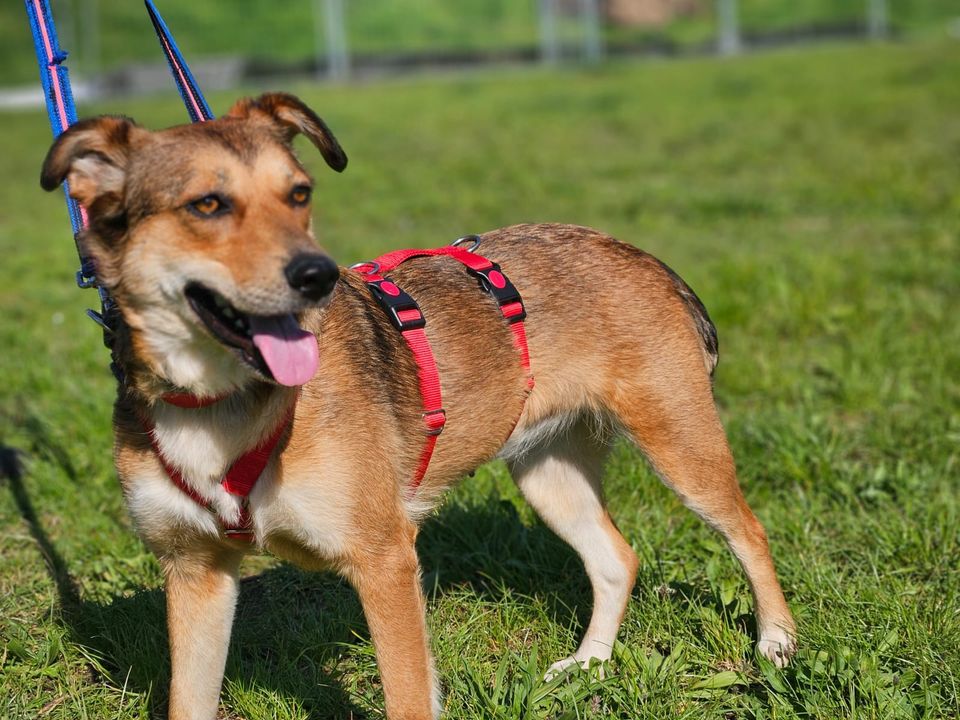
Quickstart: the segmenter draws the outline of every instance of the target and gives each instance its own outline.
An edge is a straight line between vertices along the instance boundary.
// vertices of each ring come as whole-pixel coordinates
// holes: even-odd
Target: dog
[[[56,140],[43,163],[41,185],[48,191],[63,183],[88,212],[89,226],[78,239],[116,305],[113,348],[123,374],[114,410],[115,462],[130,515],[140,536],[159,559],[164,571],[171,661],[169,718],[212,718],[216,715],[238,587],[238,565],[245,554],[262,549],[309,569],[332,569],[348,579],[359,595],[376,652],[389,719],[436,718],[442,706],[428,641],[415,540],[420,523],[455,481],[494,457],[504,458],[522,494],[549,527],[578,552],[593,587],[594,607],[580,647],[550,670],[609,659],[638,568],[638,558],[608,514],[600,485],[609,439],[618,432],[633,441],[683,502],[723,536],[746,573],[755,601],[759,652],[782,667],[795,650],[795,626],[775,573],[764,530],[743,498],[712,394],[712,375],[718,359],[715,329],[698,297],[678,276],[652,256],[590,228],[556,224],[518,225],[480,235],[480,250],[508,272],[523,299],[533,388],[521,364],[509,325],[463,267],[449,257],[418,257],[394,269],[390,277],[420,304],[442,385],[446,424],[424,478],[412,493],[410,483],[425,444],[417,361],[357,271],[338,267],[315,243],[311,212],[313,180],[291,150],[292,138],[303,133],[336,172],[345,168],[347,157],[323,120],[292,94],[274,93],[238,101],[224,117],[153,132],[124,117],[104,116],[78,122]],[[264,465],[247,497],[228,492],[220,480],[238,457],[259,446]],[[227,529],[246,524],[255,542]]]

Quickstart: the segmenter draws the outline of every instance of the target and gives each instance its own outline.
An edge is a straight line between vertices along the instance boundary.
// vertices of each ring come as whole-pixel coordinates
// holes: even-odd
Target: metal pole
[[[560,59],[560,49],[557,31],[557,11],[556,0],[539,0],[541,60],[548,64],[557,64]]]
[[[315,0],[311,3],[314,31],[314,46],[315,76],[318,81],[325,79],[326,71],[326,47],[323,39],[325,31],[325,26],[323,0]]]
[[[580,0],[580,11],[583,27],[583,49],[585,61],[596,64],[602,60],[604,53],[603,39],[601,30],[600,9],[598,0]]]
[[[871,39],[878,40],[885,38],[888,33],[888,5],[887,0],[868,0],[867,15],[867,20],[868,34]]]
[[[83,67],[88,80],[92,80],[100,73],[100,32],[99,21],[100,17],[98,0],[84,0],[82,7],[82,15],[80,23],[80,35],[83,43],[82,50]]]
[[[737,0],[716,0],[716,10],[718,25],[718,50],[721,55],[734,55],[739,53],[742,48],[740,33]]]
[[[323,0],[324,7],[326,38],[326,51],[329,76],[335,80],[345,80],[349,74],[350,67],[343,4],[343,0]]]

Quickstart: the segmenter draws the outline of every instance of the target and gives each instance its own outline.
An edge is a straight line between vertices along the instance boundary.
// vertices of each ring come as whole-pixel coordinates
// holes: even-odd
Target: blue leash
[[[50,125],[55,139],[77,120],[76,111],[67,67],[63,64],[68,54],[60,48],[48,0],[25,0],[37,57]],[[67,184],[63,183],[63,187],[72,228],[75,236],[86,227],[85,213],[78,202],[70,197]],[[78,245],[81,267],[77,275],[77,283],[82,288],[93,287],[95,283],[92,261],[84,257]]]
[[[145,4],[169,66],[170,70],[192,122],[212,120],[214,116],[163,19],[156,8],[152,0],[145,0]]]
[[[47,112],[54,139],[58,138],[66,129],[78,120],[67,67],[64,63],[68,55],[59,45],[49,0],[25,0],[46,103]],[[193,122],[212,120],[214,116],[165,23],[151,0],[145,0],[146,7],[182,99]],[[113,325],[117,312],[115,304],[104,287],[98,284],[92,258],[85,256],[77,240],[78,236],[88,225],[85,209],[70,196],[68,186],[64,181],[63,189],[80,263],[76,276],[77,285],[81,288],[97,288],[101,303],[100,312],[88,308],[87,314],[103,328],[105,346],[113,349]],[[116,376],[122,380],[122,371],[115,361],[110,366]]]

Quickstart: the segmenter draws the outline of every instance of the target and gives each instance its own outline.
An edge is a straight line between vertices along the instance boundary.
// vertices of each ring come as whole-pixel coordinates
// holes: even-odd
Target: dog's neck
[[[125,373],[119,391],[121,412],[131,413],[134,422],[151,435],[155,451],[161,455],[165,464],[178,470],[184,483],[223,518],[237,520],[241,499],[224,491],[220,484],[226,473],[237,459],[269,438],[291,413],[300,389],[281,387],[253,379],[243,387],[218,397],[200,397],[176,387],[133,358],[130,348],[121,342],[116,348],[120,351]]]
[[[269,446],[271,454],[277,440],[281,440],[289,428],[298,392],[296,388],[268,388],[265,393],[262,387],[249,392],[239,391],[203,407],[184,407],[161,399],[146,410],[148,415],[141,417],[143,428],[150,434],[154,452],[158,455],[168,476],[202,504],[211,509],[231,527],[241,521],[241,510],[247,490],[241,496],[223,483],[237,467],[241,476],[247,474],[252,450]],[[264,467],[258,465],[257,476]]]
[[[137,353],[138,339],[135,332],[118,313],[115,318],[111,347],[114,361],[121,368],[117,410],[133,437],[149,437],[154,450],[167,468],[175,468],[183,485],[230,524],[239,520],[243,499],[229,492],[220,484],[236,461],[254,448],[260,447],[282,426],[287,426],[300,391],[297,387],[284,387],[253,378],[240,386],[218,396],[199,396],[190,388],[178,387]]]

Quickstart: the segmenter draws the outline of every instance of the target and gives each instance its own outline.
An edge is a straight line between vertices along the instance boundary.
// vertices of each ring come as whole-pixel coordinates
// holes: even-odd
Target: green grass
[[[361,0],[345,2],[346,22],[351,52],[362,54],[438,50],[487,50],[537,46],[538,30],[537,0]],[[205,56],[232,55],[283,62],[302,61],[316,55],[312,0],[278,3],[274,0],[223,0],[200,2],[189,0],[160,0],[156,3],[190,63]],[[51,0],[62,46],[72,53],[68,67],[80,74],[118,68],[133,62],[164,62],[141,0],[99,1],[97,15],[89,16],[90,0]],[[739,0],[741,29],[748,34],[818,26],[865,24],[866,0]],[[37,69],[22,0],[10,0],[0,5],[0,86],[37,81]],[[711,42],[715,35],[714,0],[701,0],[693,13],[676,19],[661,28],[605,27],[605,35],[611,43],[630,43],[654,39],[665,40],[684,48]],[[960,15],[956,0],[889,0],[890,22],[899,32],[944,35],[947,22]],[[561,35],[576,48],[580,32],[573,21],[560,23]],[[95,27],[99,48],[90,37]]]
[[[589,611],[589,588],[577,559],[536,520],[496,463],[462,484],[424,528],[420,542],[434,645],[450,718],[948,718],[960,715],[960,322],[960,44],[925,43],[896,46],[829,47],[716,61],[608,65],[594,72],[529,71],[326,88],[294,87],[328,120],[352,159],[343,176],[328,172],[307,144],[302,149],[318,179],[316,215],[323,244],[346,264],[394,247],[439,245],[459,235],[519,221],[554,220],[594,225],[653,252],[683,275],[702,297],[719,329],[722,355],[715,388],[748,499],[767,527],[785,590],[800,625],[800,653],[790,668],[779,672],[753,656],[754,625],[745,581],[723,544],[658,483],[633,448],[616,447],[606,482],[615,519],[643,561],[614,660],[605,672],[546,686],[540,679],[549,663],[573,650]],[[0,242],[5,280],[0,288],[0,442],[7,467],[15,453],[23,467],[0,484],[0,718],[144,718],[164,707],[168,669],[159,570],[130,529],[111,465],[110,409],[114,389],[96,327],[81,315],[95,297],[72,287],[74,253],[60,196],[41,194],[36,178],[50,136],[41,113],[0,115],[5,173],[0,198]],[[307,574],[265,559],[248,562],[223,697],[224,718],[381,717],[382,700],[371,647],[358,602],[349,587],[330,576]],[[176,98],[85,108],[86,112],[123,111],[156,128],[184,119]],[[213,109],[223,112],[232,98],[216,94]]]

